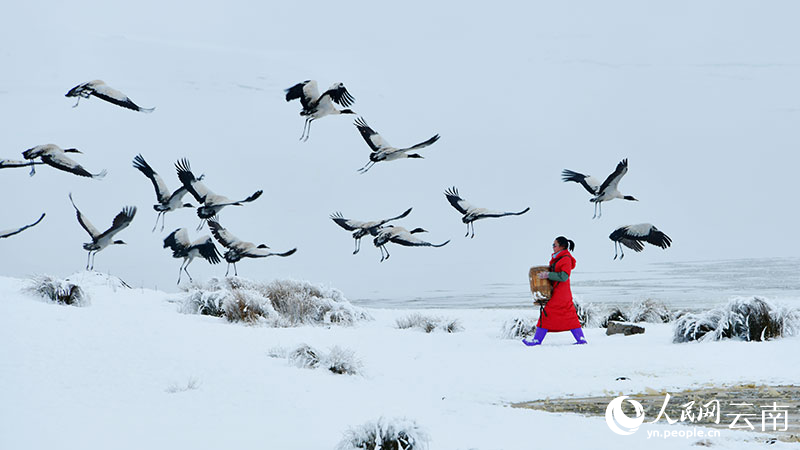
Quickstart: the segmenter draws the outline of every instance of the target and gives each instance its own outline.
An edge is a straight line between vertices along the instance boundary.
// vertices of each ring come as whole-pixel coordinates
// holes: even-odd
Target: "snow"
[[[606,336],[600,327],[585,330],[589,345],[573,346],[570,333],[549,333],[542,347],[530,348],[500,336],[505,322],[514,317],[533,314],[532,310],[463,309],[427,310],[423,314],[459,319],[464,329],[455,333],[397,328],[396,321],[409,310],[369,309],[374,319],[349,326],[276,328],[229,323],[225,319],[178,312],[186,295],[123,287],[112,277],[84,272],[69,279],[82,285],[92,299],[91,305],[79,308],[49,303],[24,291],[26,280],[0,278],[0,447],[10,449],[71,448],[195,448],[286,449],[335,448],[348,430],[381,417],[414,420],[430,437],[430,449],[531,449],[531,442],[546,448],[608,448],[623,443],[643,448],[688,448],[695,440],[675,438],[652,441],[643,431],[625,438],[611,432],[602,418],[509,408],[510,403],[549,398],[633,394],[649,389],[675,391],[691,387],[745,383],[792,384],[800,375],[796,337],[759,343],[734,341],[673,344],[671,324],[646,324],[646,334],[633,336]],[[275,348],[294,349],[304,343],[324,353],[349,352],[361,363],[361,375],[336,375],[327,370],[300,369],[288,363]],[[722,430],[722,436],[713,439],[716,448],[753,448],[762,444],[749,433]],[[649,429],[671,430],[678,425],[643,425]]]

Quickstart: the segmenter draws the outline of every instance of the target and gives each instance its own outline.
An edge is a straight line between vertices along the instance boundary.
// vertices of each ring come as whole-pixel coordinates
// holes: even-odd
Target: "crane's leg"
[[[81,97],[80,94],[77,98],[77,100],[75,104],[74,106],[73,104],[73,108],[77,107],[79,103]]]
[[[233,265],[235,273],[234,277],[235,276],[239,277],[238,276],[238,272],[235,261],[233,264]]]
[[[466,232],[465,237],[468,237],[470,233],[470,228],[469,223],[466,224],[467,234]]]
[[[474,238],[475,233],[474,228],[474,222],[470,222],[471,230],[472,230],[471,237],[469,238]]]
[[[301,135],[300,140],[302,141],[305,136],[306,132],[306,129],[309,123],[309,118],[306,118],[304,124],[303,131]]]
[[[357,170],[362,174],[366,173],[375,163],[374,161],[369,161],[365,166]]]
[[[594,208],[594,212],[593,219],[597,218],[597,207],[598,203],[596,202],[595,201]]]
[[[189,272],[188,271],[188,265],[193,261],[190,259],[187,264],[183,267],[183,272],[184,270],[189,278],[191,284],[192,282],[193,284],[193,280]]]
[[[182,274],[184,261],[182,261],[179,270],[179,276],[176,284],[180,284],[180,282]]]
[[[615,255],[613,259],[616,260],[618,257],[618,245],[617,241],[614,241],[615,251]]]
[[[355,239],[355,249],[353,253],[354,255],[358,253],[360,249],[360,237],[359,239]]]
[[[86,268],[87,272],[89,270],[89,266],[91,254],[91,252],[90,250],[87,254],[87,261]]]
[[[163,233],[165,226],[165,219],[166,211],[165,211],[161,213],[162,223],[161,230]]]
[[[227,268],[225,276],[226,277],[228,276],[230,267],[231,265],[231,263],[227,263]]]
[[[309,118],[308,121],[308,127],[306,133],[306,135],[304,141],[306,141],[309,139],[310,135],[310,128],[312,123],[314,119],[313,118]]]
[[[160,212],[158,212],[156,221],[152,230],[152,232],[154,232],[157,226],[162,213]]]

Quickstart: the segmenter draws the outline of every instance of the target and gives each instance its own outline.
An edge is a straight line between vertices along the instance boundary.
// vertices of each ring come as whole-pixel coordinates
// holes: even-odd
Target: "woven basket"
[[[550,270],[549,266],[535,266],[530,268],[529,273],[529,277],[530,287],[534,300],[539,301],[545,301],[549,300],[552,294],[552,283],[547,279],[539,279],[536,275],[541,272],[547,272]]]

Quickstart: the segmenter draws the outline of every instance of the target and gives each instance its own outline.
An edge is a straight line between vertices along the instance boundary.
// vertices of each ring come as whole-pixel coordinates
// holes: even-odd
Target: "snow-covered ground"
[[[394,321],[409,314],[408,310],[369,309],[374,319],[351,326],[276,328],[230,323],[221,318],[179,313],[182,294],[116,287],[104,276],[82,273],[71,277],[89,293],[90,305],[82,307],[56,305],[23,291],[25,280],[0,277],[0,448],[17,450],[51,448],[74,449],[274,448],[289,449],[334,448],[348,429],[382,417],[413,419],[430,435],[430,449],[617,448],[690,448],[697,438],[648,439],[645,430],[671,431],[680,425],[648,425],[632,436],[616,436],[602,419],[510,408],[510,403],[557,397],[634,394],[651,389],[675,392],[690,387],[744,383],[793,384],[800,376],[797,337],[764,342],[727,342],[672,344],[672,326],[648,324],[645,335],[606,337],[602,328],[586,330],[589,346],[573,346],[569,334],[548,334],[544,346],[532,348],[499,336],[504,323],[514,317],[535,316],[532,310],[463,309],[425,310],[424,314],[460,320],[464,330],[453,334],[397,329]],[[294,367],[284,358],[269,357],[278,348],[293,349],[303,342],[324,352],[334,346],[354,351],[363,365],[363,374],[351,376]],[[764,439],[748,433],[723,430],[720,437],[710,438],[715,448],[760,448]]]

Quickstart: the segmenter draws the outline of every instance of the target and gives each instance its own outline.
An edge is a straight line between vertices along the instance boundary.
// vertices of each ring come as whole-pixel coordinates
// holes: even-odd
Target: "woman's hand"
[[[540,279],[548,279],[549,275],[549,272],[545,271],[543,272],[538,272],[537,274],[537,278]]]

